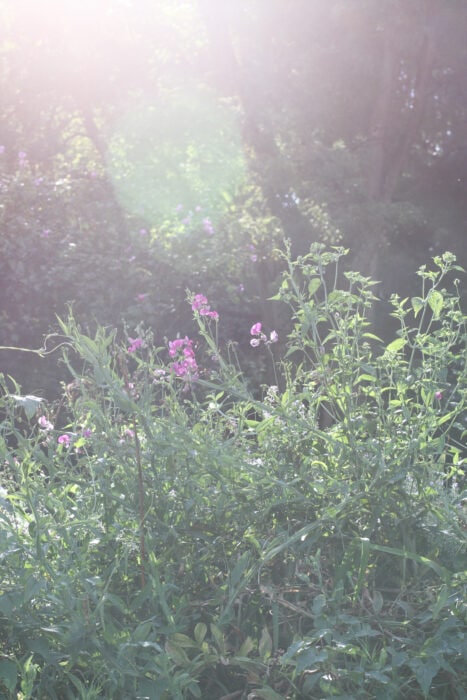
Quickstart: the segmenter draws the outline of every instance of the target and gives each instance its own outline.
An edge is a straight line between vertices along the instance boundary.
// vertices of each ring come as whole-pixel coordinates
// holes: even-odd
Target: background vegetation
[[[45,7],[29,0],[2,1],[0,160],[1,200],[0,274],[2,281],[0,344],[37,347],[71,300],[77,318],[88,328],[96,321],[112,326],[124,319],[134,327],[143,319],[153,327],[159,340],[181,330],[188,318],[184,303],[186,287],[207,293],[229,317],[225,337],[237,339],[248,356],[248,339],[237,332],[260,314],[273,313],[264,305],[281,267],[272,252],[284,237],[291,240],[294,254],[305,253],[315,239],[347,246],[351,252],[351,266],[381,282],[377,292],[384,306],[394,289],[403,297],[412,292],[413,271],[432,257],[451,249],[465,265],[466,142],[465,31],[467,12],[464,2],[343,0],[251,0],[247,2],[114,0],[95,3],[52,0]],[[3,369],[20,379],[29,392],[54,396],[58,389],[55,363],[25,361],[23,356],[2,352]],[[270,318],[277,327],[288,319]],[[389,338],[390,329],[377,329]]]
[[[453,0],[248,0],[64,1],[0,0],[0,373],[0,696],[7,700],[81,698],[249,698],[466,698],[465,294],[461,283],[465,254],[467,103],[465,84],[467,5]]]

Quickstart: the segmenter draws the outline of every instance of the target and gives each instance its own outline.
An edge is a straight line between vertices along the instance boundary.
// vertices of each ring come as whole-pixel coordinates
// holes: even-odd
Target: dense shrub
[[[82,332],[72,316],[62,322],[63,359],[70,375],[61,400],[51,404],[4,381],[1,402],[1,489],[0,687],[4,697],[61,700],[65,698],[211,698],[288,699],[331,698],[462,698],[466,682],[466,531],[464,462],[466,381],[465,320],[458,307],[454,255],[436,257],[434,270],[421,269],[422,292],[411,300],[392,297],[392,312],[400,327],[396,337],[386,346],[372,333],[368,319],[375,303],[370,280],[357,273],[345,273],[345,286],[335,286],[343,250],[315,247],[306,257],[290,260],[276,299],[288,304],[293,325],[284,359],[279,358],[276,329],[259,320],[242,331],[251,338],[251,350],[269,363],[275,380],[253,395],[236,362],[235,345],[220,346],[216,339],[225,320],[199,291],[189,297],[200,334],[197,342],[183,333],[160,347],[142,326],[122,345],[114,333],[99,327],[93,337]]]

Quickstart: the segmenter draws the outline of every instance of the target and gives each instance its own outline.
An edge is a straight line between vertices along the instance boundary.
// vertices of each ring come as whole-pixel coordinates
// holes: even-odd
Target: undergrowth
[[[140,327],[125,339],[101,327],[92,338],[82,332],[71,315],[61,322],[60,344],[70,379],[59,402],[50,405],[37,396],[25,396],[11,378],[2,378],[0,452],[0,697],[6,700],[141,699],[267,700],[467,698],[466,584],[467,580],[465,455],[466,345],[465,319],[458,305],[455,258],[449,253],[434,259],[434,269],[420,268],[421,296],[410,299],[391,298],[392,314],[399,329],[388,346],[371,332],[370,317],[379,312],[372,281],[356,273],[338,273],[344,250],[313,246],[309,255],[291,261],[275,300],[288,305],[293,326],[286,343],[258,320],[244,336],[271,364],[276,383],[257,389],[244,379],[235,361],[235,344],[220,349],[215,337],[220,318],[202,294],[189,297],[199,328],[199,339],[171,338],[165,347],[154,347],[150,330]]]

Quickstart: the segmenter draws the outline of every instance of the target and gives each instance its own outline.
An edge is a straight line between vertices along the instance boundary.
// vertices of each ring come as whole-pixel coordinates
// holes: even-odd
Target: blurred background
[[[0,345],[38,348],[71,303],[79,323],[91,332],[96,323],[128,329],[130,335],[141,321],[153,329],[157,342],[190,332],[191,316],[185,290],[205,294],[220,314],[220,340],[233,340],[248,371],[262,379],[260,359],[249,346],[249,326],[258,320],[284,338],[289,320],[268,298],[275,292],[283,263],[276,251],[289,238],[294,255],[306,253],[313,240],[350,248],[349,266],[379,281],[375,331],[390,338],[391,330],[384,320],[391,292],[407,297],[419,290],[416,268],[447,249],[457,255],[460,265],[467,265],[466,234],[467,188],[467,3],[458,0],[239,0],[0,0]],[[53,354],[48,360],[15,351],[0,351],[0,372],[14,376],[28,393],[54,398],[64,371]]]

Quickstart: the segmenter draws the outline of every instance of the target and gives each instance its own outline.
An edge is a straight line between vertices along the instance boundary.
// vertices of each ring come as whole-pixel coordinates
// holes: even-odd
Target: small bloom
[[[142,236],[146,236],[148,232],[147,233],[147,229],[143,228],[142,227],[139,231],[139,234]]]
[[[130,343],[130,345],[127,350],[131,353],[135,352],[138,349],[143,346],[143,339],[139,338],[134,339],[130,337],[128,339]]]
[[[65,447],[69,447],[71,440],[70,436],[66,434],[62,434],[64,435],[60,435],[57,440],[58,444],[64,445]]]
[[[274,329],[270,334],[270,341],[271,343],[275,343],[278,342],[279,337],[277,332]]]
[[[211,318],[217,321],[219,319],[219,315],[217,311],[211,309],[207,299],[204,295],[200,294],[196,294],[193,299],[192,306],[192,310],[199,312],[200,315]]]
[[[193,348],[193,341],[186,336],[184,339],[178,339],[169,342],[169,355],[177,360],[172,363],[172,369],[176,376],[185,378],[188,380],[194,380],[198,378],[198,369]]]
[[[170,357],[174,357],[177,355],[178,351],[182,349],[185,345],[190,346],[192,345],[192,341],[186,336],[185,338],[179,338],[169,342],[169,353]]]
[[[260,345],[261,341],[259,338],[254,338],[250,340],[250,345],[253,347],[257,347]]]
[[[212,223],[210,219],[208,218],[204,218],[203,221],[203,230],[209,235],[213,235],[215,231]]]
[[[208,300],[207,299],[204,295],[200,294],[196,294],[194,298],[193,299],[192,306],[192,310],[199,310],[206,306],[208,304]]]
[[[250,332],[251,335],[258,336],[261,334],[262,330],[262,326],[261,322],[257,322],[251,327]]]
[[[52,430],[54,426],[53,425],[45,416],[42,416],[38,419],[38,423],[40,427],[46,430]]]
[[[439,401],[443,398],[443,395],[441,391],[437,391],[435,394],[435,398]]]
[[[83,428],[82,434],[84,438],[90,438],[92,435],[93,434],[91,429],[87,428],[85,428],[84,430]]]
[[[137,295],[136,299],[140,302],[144,301],[148,296],[148,293],[141,293]]]

